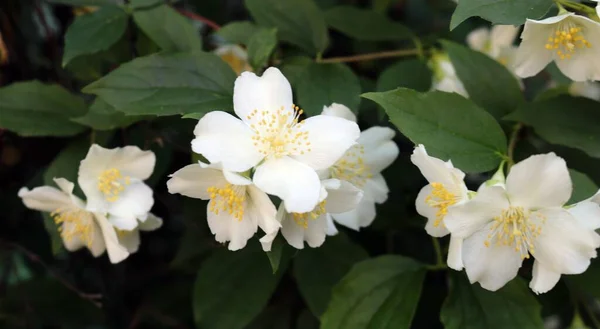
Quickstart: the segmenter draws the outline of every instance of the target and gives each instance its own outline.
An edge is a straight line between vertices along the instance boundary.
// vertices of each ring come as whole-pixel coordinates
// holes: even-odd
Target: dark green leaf
[[[118,110],[130,115],[150,114],[161,115],[168,115],[190,113],[199,113],[218,109],[227,110],[232,109],[232,100],[233,84],[236,76],[229,66],[216,56],[208,53],[197,52],[195,53],[165,54],[156,54],[134,60],[121,66],[103,78],[85,87],[84,92],[96,94]]]
[[[469,17],[478,16],[487,20],[494,24],[517,25],[522,25],[527,18],[532,19],[536,19],[540,18],[547,13],[550,8],[553,4],[553,0],[530,0],[526,1],[522,0],[460,0],[451,20],[450,29],[452,30],[455,28]]]
[[[321,318],[321,329],[384,329],[409,328],[418,303],[425,274],[423,266],[411,259],[400,256],[387,255],[357,263],[334,289],[332,299],[327,310]]]
[[[363,97],[373,100],[384,108],[391,121],[402,133],[416,144],[424,144],[430,154],[445,160],[450,159],[456,167],[468,172],[482,172],[495,169],[500,162],[507,149],[506,137],[500,126],[491,115],[470,101],[457,94],[436,91],[425,93],[419,93],[413,90],[401,88],[393,91],[363,94]]]
[[[86,106],[81,98],[71,94],[63,88],[57,85],[48,85],[35,81],[14,83],[0,89],[0,127],[10,130],[23,136],[71,136],[86,130],[84,126],[71,122],[70,118],[81,116],[85,114],[87,110]]]
[[[585,98],[574,97],[565,95],[536,102],[524,104],[515,112],[506,117],[507,120],[522,122],[534,128],[535,132],[550,143],[567,146],[581,150],[593,157],[600,158],[600,129],[598,129],[598,122],[600,122],[600,114],[598,102]]]
[[[377,82],[377,91],[389,91],[401,87],[408,88],[423,92],[430,90],[432,81],[432,72],[423,61],[416,59],[400,61],[389,67],[381,73]]]
[[[237,22],[231,22],[224,26],[215,33],[220,36],[230,43],[248,45],[250,39],[259,29],[254,23],[247,21],[241,21]]]
[[[302,75],[310,65],[314,62],[311,58],[303,56],[296,56],[294,57],[286,58],[283,60],[283,64],[280,68],[285,77],[287,78],[291,85],[295,88],[299,83]]]
[[[47,0],[48,2],[53,3],[63,4],[77,6],[97,6],[112,5],[117,6],[120,2],[120,0]]]
[[[117,7],[108,6],[101,8],[95,12],[77,17],[72,25],[70,25],[65,35],[65,46],[62,64],[64,67],[73,59],[81,55],[92,54],[107,50],[118,41],[123,35],[126,29],[128,16],[123,10]]]
[[[569,275],[564,277],[569,284],[569,289],[575,291],[583,295],[588,296],[594,297],[596,299],[600,298],[600,285],[598,281],[598,277],[600,276],[600,258],[591,259],[591,263],[587,270],[583,273],[578,275]]]
[[[135,11],[133,15],[135,22],[145,35],[155,42],[162,50],[175,52],[178,51],[197,51],[202,50],[202,46],[200,34],[188,19],[169,6],[162,5],[151,9]]]
[[[270,29],[262,28],[253,35],[250,40],[248,44],[248,55],[249,61],[252,67],[256,70],[260,69],[267,65],[270,57],[277,44],[277,36],[276,38],[277,29],[275,28]]]
[[[72,142],[59,153],[49,165],[44,174],[44,184],[55,186],[53,178],[64,178],[77,185],[77,180],[80,161],[84,159],[90,146],[90,142],[83,137]]]
[[[165,0],[131,0],[130,3],[131,8],[138,10],[139,9],[148,8],[159,5],[165,3]],[[165,26],[165,27],[169,28],[166,26]]]
[[[284,252],[283,252],[286,246],[284,239],[279,234],[275,239],[272,244],[271,251],[265,253],[268,257],[272,270],[273,274],[277,273],[283,256]]]
[[[513,280],[496,292],[491,292],[483,289],[477,284],[470,284],[463,273],[452,273],[450,292],[441,310],[441,320],[446,329],[505,329],[509,328],[530,329],[543,329],[544,325],[541,316],[541,307],[524,282],[518,278]]]
[[[92,128],[96,130],[110,130],[118,128],[126,127],[145,118],[144,116],[137,116],[133,115],[129,116],[115,110],[112,106],[108,104],[100,98],[96,98],[96,99],[85,116],[72,119],[73,121]]]
[[[568,200],[568,204],[573,204],[582,201],[591,197],[598,192],[599,188],[586,174],[579,172],[575,170],[569,169],[569,170],[573,185],[573,192],[569,201]]]
[[[469,98],[489,112],[498,120],[507,114],[515,110],[523,100],[523,96],[518,81],[507,68],[495,60],[484,54],[470,49],[452,42],[444,41],[442,43],[449,56],[458,77],[463,84],[469,95]]]
[[[331,298],[332,289],[351,268],[354,264],[360,261],[365,260],[368,256],[364,249],[351,241],[348,237],[340,233],[337,236],[329,238],[321,247],[301,250],[294,260],[294,274],[300,291],[304,299],[315,316],[319,317],[324,313]]]
[[[402,24],[392,21],[385,16],[372,10],[360,9],[353,6],[339,6],[328,10],[325,15],[327,23],[330,27],[350,37],[360,40],[379,41],[408,39],[413,36],[412,32]]]
[[[278,36],[280,40],[285,41],[304,49],[312,54],[321,53],[327,48],[329,41],[327,27],[322,13],[312,0],[245,0],[246,6],[252,16],[259,25],[267,27],[276,27],[278,30]]]
[[[305,72],[300,76],[297,87],[298,104],[305,110],[308,115],[315,115],[320,114],[324,106],[328,106],[334,103],[342,104],[356,112],[360,103],[360,99],[359,95],[361,91],[360,82],[354,73],[346,65],[338,63],[332,64],[323,64],[313,63],[307,67]]]

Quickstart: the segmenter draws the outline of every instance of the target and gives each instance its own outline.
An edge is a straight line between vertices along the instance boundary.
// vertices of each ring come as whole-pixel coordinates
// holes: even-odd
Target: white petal
[[[356,208],[358,204],[363,197],[363,193],[362,190],[349,183],[345,181],[340,181],[340,186],[335,189],[327,189],[328,195],[326,199],[326,211],[329,213],[342,213],[350,211]]]
[[[325,240],[327,231],[328,231],[327,219],[325,215],[320,216],[315,219],[309,219],[307,227],[305,228],[296,223],[290,214],[286,214],[283,219],[281,231],[283,236],[290,245],[298,249],[304,249],[304,241],[306,241],[309,246],[314,248],[320,246]]]
[[[392,140],[395,136],[395,131],[388,127],[377,126],[373,126],[361,132],[360,136],[357,141],[360,144],[364,146],[366,154],[373,148],[379,147],[387,142]]]
[[[182,168],[169,176],[171,177],[167,182],[168,191],[172,194],[178,193],[190,197],[206,200],[210,199],[210,195],[207,191],[208,188],[214,186],[221,186],[226,184],[226,181],[222,171],[214,168],[202,168],[202,166],[198,164],[192,164]]]
[[[291,86],[283,74],[277,68],[269,67],[260,78],[255,74],[251,72],[244,72],[235,81],[233,102],[236,115],[243,120],[247,120],[247,116],[254,110],[272,112],[276,111],[283,107],[286,111],[293,112],[293,99]],[[239,172],[245,170],[235,170]]]
[[[454,270],[461,271],[464,267],[462,259],[463,245],[463,239],[452,236],[451,235],[450,240],[447,261],[448,266]]]
[[[474,30],[470,32],[467,36],[466,42],[470,48],[482,52],[484,52],[490,41],[490,32],[488,28],[483,27]]]
[[[494,217],[501,215],[503,209],[508,209],[510,205],[507,199],[505,190],[501,187],[493,186],[481,190],[475,197],[466,203],[449,208],[448,213],[444,219],[444,223],[453,236],[464,238],[468,237],[494,220]]]
[[[370,179],[368,179],[363,187],[364,194],[368,196],[372,199],[379,204],[385,203],[388,197],[389,189],[384,178],[381,174],[376,174]]]
[[[111,216],[119,217],[124,220],[129,220],[130,223],[127,224],[120,220],[122,227],[116,226],[121,229],[130,230],[137,226],[137,218],[145,216],[149,212],[153,205],[154,201],[152,189],[144,183],[140,181],[133,182],[120,194],[118,199],[114,202],[109,202],[106,210]]]
[[[308,131],[308,137],[307,142],[310,142],[310,151],[303,152],[304,154],[295,153],[292,157],[316,170],[325,169],[333,165],[351,146],[355,144],[360,135],[360,131],[357,124],[348,120],[332,116],[318,115],[304,120],[300,131]]]
[[[137,218],[133,217],[121,217],[108,215],[107,218],[108,220],[115,228],[126,231],[130,231],[134,229],[138,226],[138,223]]]
[[[49,186],[40,186],[42,187],[37,187],[32,190],[26,188],[22,188],[18,191],[18,195],[23,201],[26,207],[36,210],[46,212],[52,212],[60,208],[73,207],[73,204],[69,196],[60,190]]]
[[[139,230],[136,229],[132,231],[122,231],[117,234],[119,242],[119,244],[123,246],[130,254],[138,251],[140,243],[140,235]]]
[[[376,210],[375,201],[370,198],[364,195],[358,204],[355,209],[347,212],[336,214],[330,214],[336,222],[351,229],[358,231],[362,227],[366,227],[370,225],[376,217]]]
[[[307,243],[310,247],[315,248],[321,246],[324,242],[329,228],[326,214],[320,216],[313,220],[309,220],[308,226],[305,230],[304,238]]]
[[[491,227],[492,223],[464,240],[463,245],[463,262],[468,276],[471,283],[479,282],[483,288],[491,291],[495,291],[499,289],[516,276],[522,263],[520,254],[511,246],[493,244],[488,247],[484,245]]]
[[[230,184],[235,185],[245,186],[253,184],[251,179],[244,176],[238,173],[226,170],[223,170],[223,174],[225,178]]]
[[[91,241],[90,246],[86,246],[91,253],[94,257],[98,257],[102,255],[106,251],[107,247],[103,233],[102,229],[97,222],[94,215],[91,215],[89,225],[91,225]],[[65,245],[66,247],[66,242]]]
[[[145,221],[140,223],[138,227],[140,231],[153,231],[163,226],[163,219],[151,213],[149,213]]]
[[[450,93],[455,93],[467,98],[469,97],[468,93],[459,78],[453,75],[449,75],[439,80],[434,80],[432,84],[432,90],[436,90],[445,92]]]
[[[325,214],[327,223],[327,227],[326,234],[329,236],[334,236],[338,234],[339,233],[336,227],[332,217],[331,214]]]
[[[534,155],[518,163],[511,168],[506,180],[506,189],[512,204],[526,208],[539,208],[546,207],[561,206],[569,200],[572,192],[572,185],[570,177],[565,161],[553,153]]]
[[[293,220],[292,215],[288,213],[283,205],[280,205],[278,212],[278,218],[280,218],[281,226],[282,224],[281,232],[286,241],[293,247],[297,249],[304,249],[304,227],[300,226]]]
[[[391,140],[395,133],[392,129],[384,127],[372,127],[362,132],[361,136],[358,141],[364,148],[364,159],[369,168],[372,173],[379,173],[393,163],[398,156],[399,152],[399,149],[395,142]]]
[[[582,201],[567,210],[579,224],[585,228],[592,230],[600,229],[600,205],[594,202],[588,201]]]
[[[349,120],[353,122],[357,122],[357,120],[356,116],[349,108],[344,105],[336,103],[332,103],[329,107],[326,106],[325,105],[321,114],[324,115],[333,116],[343,118]]]
[[[281,225],[277,218],[277,210],[267,194],[252,185],[247,187],[248,200],[249,198],[247,211],[249,216],[254,216],[254,220],[263,231],[268,235],[278,232]]]
[[[201,154],[212,163],[221,163],[224,169],[239,172],[243,172],[255,166],[263,157],[256,148],[252,139],[253,133],[250,127],[238,119],[225,112],[219,111],[214,111],[208,113],[201,118],[195,128],[194,133],[196,137],[192,142],[192,150],[196,153]]]
[[[306,165],[288,157],[283,157],[269,159],[261,165],[257,167],[253,180],[256,186],[260,189],[269,194],[275,195],[283,200],[288,211],[302,213],[312,211],[319,201],[321,186],[318,176],[315,171]]]
[[[534,76],[547,66],[553,60],[553,52],[545,48],[548,38],[554,33],[553,24],[567,17],[563,15],[559,17],[553,17],[540,21],[527,19],[524,29],[521,35],[522,42],[519,47],[516,55],[515,72],[517,75],[523,78]]]
[[[241,249],[245,247],[248,241],[256,232],[258,227],[254,217],[245,212],[241,220],[237,219],[226,211],[222,211],[217,214],[210,211],[208,206],[207,208],[207,218],[209,227],[211,231],[215,236],[216,241],[223,243],[230,241],[228,249],[233,251]],[[248,209],[248,205],[244,205],[244,210]]]
[[[558,282],[560,280],[561,274],[553,271],[546,267],[536,260],[533,266],[532,279],[529,286],[533,291],[537,294],[545,293],[552,289]]]
[[[428,234],[434,237],[442,237],[450,233],[443,222],[436,224],[437,216],[438,209],[427,204],[426,200],[428,196],[432,193],[432,189],[431,185],[427,185],[421,189],[416,199],[415,204],[417,212],[423,217],[427,218],[427,222],[425,228]]]
[[[574,51],[573,56],[569,59],[562,60],[558,59],[556,63],[562,73],[574,81],[600,80],[600,50],[595,43],[591,48],[579,48]],[[575,15],[570,18],[578,26],[583,26],[583,34],[585,38],[593,43],[600,38],[600,23],[594,21],[584,16]]]
[[[512,46],[519,32],[520,27],[511,25],[496,25],[491,28],[490,37],[494,47],[507,47]]]
[[[84,160],[82,160],[79,170],[80,179],[97,180],[98,176],[104,171],[108,169],[115,168],[119,170],[123,176],[144,180],[150,177],[154,169],[156,161],[155,154],[151,151],[144,151],[136,146],[127,146],[120,148],[109,149],[93,144],[90,148]]]
[[[128,257],[129,253],[125,247],[120,244],[118,239],[117,234],[114,228],[103,215],[95,214],[96,221],[99,226],[106,245],[106,250],[108,254],[111,263],[118,263],[122,261]]]
[[[569,94],[575,96],[579,96],[588,98],[593,100],[600,101],[600,84],[596,82],[591,82],[588,81],[584,82],[573,82],[569,87]]]
[[[465,175],[461,170],[454,168],[450,162],[445,162],[437,158],[428,155],[423,145],[418,145],[411,156],[411,160],[419,169],[428,182],[433,183],[442,183],[446,189],[452,193],[458,196],[462,199],[467,196],[467,190],[463,180]]]

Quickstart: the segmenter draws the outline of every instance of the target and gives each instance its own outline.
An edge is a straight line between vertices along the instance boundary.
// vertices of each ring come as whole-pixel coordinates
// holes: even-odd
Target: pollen
[[[555,52],[557,57],[562,60],[569,59],[578,51],[576,49],[591,48],[591,43],[586,40],[581,27],[575,27],[572,23],[568,23],[559,26],[559,27],[554,33],[550,35],[545,45],[545,49]]]
[[[242,221],[244,213],[244,205],[246,201],[245,189],[244,187],[230,184],[227,184],[223,187],[219,187],[213,186],[208,188],[207,191],[210,195],[209,210],[218,216],[221,213],[225,212],[237,219],[238,221]]]
[[[126,176],[123,176],[119,170],[115,168],[104,170],[98,178],[98,188],[104,195],[106,200],[110,202],[114,202],[118,200],[120,194],[124,191],[126,186],[130,184],[130,178]]]
[[[361,189],[365,185],[367,181],[373,177],[371,170],[364,160],[364,146],[357,144],[352,147],[331,167],[330,171],[332,178],[334,178],[346,181]]]
[[[91,248],[93,241],[93,237],[94,229],[92,215],[84,210],[67,208],[60,208],[52,212],[51,216],[56,224],[59,225],[58,231],[60,232],[62,238],[66,241],[70,241],[74,238],[80,239],[86,246]]]
[[[527,259],[535,253],[535,239],[542,233],[542,226],[546,219],[543,215],[524,210],[522,207],[510,207],[507,209],[503,210],[500,216],[495,217],[489,233],[484,243],[485,247],[490,247],[492,244],[499,245],[509,246],[519,253],[522,259]],[[532,221],[532,218],[537,218],[539,221]]]
[[[297,225],[302,226],[305,230],[308,226],[309,220],[315,220],[320,216],[326,213],[326,200],[321,201],[311,212],[301,213],[292,213],[292,216]]]
[[[432,207],[437,209],[436,216],[433,226],[437,227],[441,225],[443,226],[443,218],[447,215],[449,207],[457,203],[459,199],[456,195],[447,190],[444,184],[435,182],[430,184],[432,188],[432,192],[425,198],[425,203]]]

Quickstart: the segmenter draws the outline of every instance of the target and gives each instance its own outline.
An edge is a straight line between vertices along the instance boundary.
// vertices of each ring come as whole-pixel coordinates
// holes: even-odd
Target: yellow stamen
[[[587,41],[584,35],[582,27],[575,27],[572,22],[566,22],[568,23],[561,24],[554,33],[554,34],[549,37],[547,42],[544,47],[548,50],[555,51],[558,58],[562,60],[571,58],[575,54],[577,49],[586,48],[591,48],[591,43]]]
[[[91,248],[93,241],[94,228],[92,214],[83,210],[75,208],[60,208],[52,212],[51,216],[56,224],[60,226],[58,229],[62,237],[66,241],[70,241],[74,238],[78,238],[87,246]]]
[[[332,166],[330,170],[332,178],[343,180],[349,182],[359,188],[361,188],[366,184],[367,180],[371,179],[373,176],[369,167],[364,160],[364,146],[357,144],[352,147]]]
[[[443,225],[443,218],[447,215],[449,207],[457,203],[459,199],[456,195],[447,190],[445,186],[441,183],[434,182],[430,184],[432,188],[431,194],[426,197],[425,201],[428,205],[437,209],[436,216],[433,226],[437,228],[440,224]]]
[[[210,195],[209,210],[217,215],[221,212],[225,212],[237,219],[240,222],[243,218],[245,201],[246,203],[245,187],[229,184],[222,187],[213,186],[208,188],[207,191]]]
[[[315,220],[320,216],[326,213],[326,209],[325,208],[326,204],[326,200],[324,200],[318,204],[313,211],[304,213],[292,213],[293,218],[296,224],[304,228],[308,228],[308,224],[309,220]]]
[[[120,193],[124,191],[126,185],[130,185],[130,178],[126,176],[122,176],[121,172],[117,168],[112,168],[106,170],[102,172],[98,178],[98,188],[104,195],[106,200],[110,202],[114,202],[118,200]]]

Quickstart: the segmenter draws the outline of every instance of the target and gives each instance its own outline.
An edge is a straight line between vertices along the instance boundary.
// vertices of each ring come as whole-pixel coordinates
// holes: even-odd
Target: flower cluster
[[[237,117],[225,112],[214,111],[202,116],[194,130],[195,138],[192,142],[192,150],[206,158],[210,164],[202,162],[186,166],[173,174],[167,183],[169,192],[209,201],[207,208],[208,225],[218,242],[229,242],[229,250],[242,249],[259,228],[265,233],[261,240],[264,250],[270,250],[272,242],[280,231],[289,244],[300,249],[306,243],[315,248],[323,243],[327,234],[336,234],[334,221],[354,229],[369,225],[375,217],[375,204],[386,201],[388,189],[380,172],[392,163],[398,154],[398,148],[391,140],[395,134],[391,128],[373,127],[361,133],[353,113],[343,105],[335,104],[325,107],[322,114],[304,119],[304,112],[293,103],[291,85],[277,68],[268,68],[260,78],[251,72],[244,72],[236,80],[234,90],[234,110]],[[270,196],[279,198],[281,202],[277,210]]]
[[[471,283],[479,282],[483,288],[494,291],[500,288],[515,277],[524,260],[534,257],[533,276],[529,286],[535,293],[544,293],[553,288],[563,274],[580,274],[588,268],[591,259],[596,257],[596,248],[600,247],[600,236],[594,231],[600,227],[600,195],[593,196],[589,199],[575,204],[566,206],[572,192],[572,183],[565,161],[553,153],[532,156],[513,166],[505,177],[502,165],[497,174],[479,188],[477,192],[469,191],[464,182],[464,173],[448,162],[429,156],[420,144],[415,149],[411,159],[430,183],[421,190],[416,201],[417,212],[428,219],[426,230],[432,236],[439,237],[451,234],[447,265],[456,270],[465,269]]]
[[[78,184],[88,200],[84,201],[73,194],[75,184],[64,178],[53,178],[59,189],[49,186],[36,187],[32,190],[23,187],[18,194],[28,208],[48,212],[58,226],[65,248],[71,252],[86,247],[94,257],[98,257],[106,251],[112,263],[118,263],[137,251],[140,243],[140,231],[151,231],[162,227],[162,219],[150,213],[154,202],[152,189],[142,182],[152,174],[156,161],[154,153],[131,146],[113,149],[106,149],[96,145],[92,145],[85,159],[81,161],[78,173]]]

